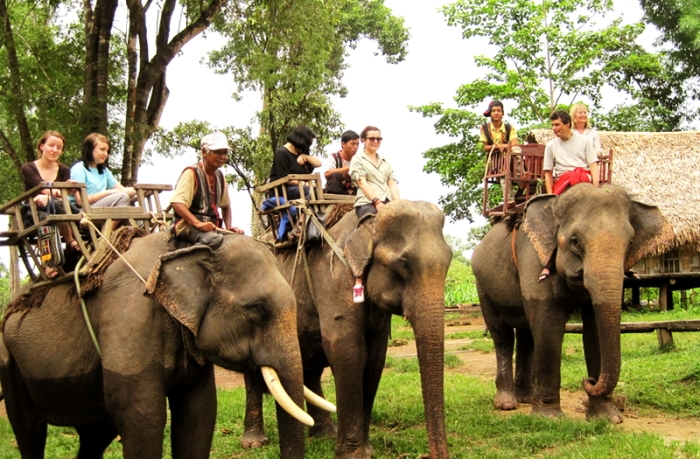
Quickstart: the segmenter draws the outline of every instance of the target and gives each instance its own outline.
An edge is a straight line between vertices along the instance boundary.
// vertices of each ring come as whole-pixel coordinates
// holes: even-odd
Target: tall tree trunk
[[[83,100],[83,111],[81,115],[81,124],[86,134],[93,132],[107,134],[108,118],[107,106],[108,100],[108,91],[111,33],[117,6],[119,0],[97,0],[93,11],[90,0],[84,0],[84,12],[86,44],[85,78]]]
[[[32,138],[25,113],[26,103],[23,96],[22,79],[12,27],[6,0],[0,0],[0,20],[1,24],[0,43],[4,46],[7,51],[10,77],[8,96],[14,99],[12,104],[15,119],[20,136],[21,148],[25,156],[18,161],[14,157],[15,166],[19,162],[20,167],[22,162],[31,161],[36,160],[36,155],[34,151]]]
[[[155,55],[148,62],[144,57],[145,38],[138,41],[141,47],[141,58],[135,86],[129,88],[129,97],[133,102],[133,123],[126,132],[125,141],[121,183],[127,187],[136,183],[138,178],[138,168],[142,158],[144,146],[158,126],[169,94],[166,84],[166,68],[173,59],[189,41],[208,28],[216,14],[227,0],[212,0],[208,7],[191,23],[169,41],[171,19],[176,6],[176,0],[165,0],[162,6]],[[137,33],[139,37],[145,37],[145,26],[143,23]]]

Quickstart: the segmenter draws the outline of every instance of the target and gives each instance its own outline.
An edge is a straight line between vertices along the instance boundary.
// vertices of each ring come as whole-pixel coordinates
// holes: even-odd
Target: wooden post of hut
[[[670,284],[668,282],[664,282],[659,288],[659,311],[669,311],[673,306],[672,292],[670,288]],[[671,332],[666,329],[657,329],[657,333],[658,343],[660,348],[670,347],[674,347],[673,337]]]

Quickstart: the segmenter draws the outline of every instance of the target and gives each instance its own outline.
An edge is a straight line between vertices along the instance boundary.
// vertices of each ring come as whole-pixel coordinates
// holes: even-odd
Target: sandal
[[[77,241],[77,240],[73,239],[68,245],[68,247],[72,250],[80,253],[81,251],[80,247]]]
[[[45,266],[44,271],[45,275],[47,276],[49,280],[54,280],[59,277],[60,274],[58,270],[54,268],[46,267]]]
[[[542,282],[548,280],[551,275],[551,273],[549,269],[544,267],[539,277],[538,278],[538,282]]]

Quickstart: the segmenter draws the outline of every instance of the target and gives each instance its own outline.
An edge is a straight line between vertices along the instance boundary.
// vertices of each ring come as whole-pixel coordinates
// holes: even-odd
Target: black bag
[[[311,243],[319,241],[323,239],[323,234],[321,229],[315,223],[313,218],[309,217],[309,220],[306,224],[306,228],[305,243]],[[325,221],[326,215],[322,213],[314,214],[316,218],[323,228],[325,228]]]
[[[43,265],[50,268],[55,268],[61,266],[65,263],[65,259],[62,245],[61,236],[56,225],[45,225],[37,228],[38,239],[37,243],[41,260]],[[54,215],[56,212],[56,204],[50,193],[46,208],[47,215]]]

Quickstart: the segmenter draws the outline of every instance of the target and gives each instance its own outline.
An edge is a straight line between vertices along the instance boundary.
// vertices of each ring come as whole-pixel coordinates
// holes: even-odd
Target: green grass
[[[454,258],[449,268],[445,285],[445,304],[448,306],[474,303],[478,303],[478,296],[476,291],[475,280],[471,267],[468,262],[463,261],[458,258]]]
[[[577,459],[603,457],[616,459],[639,458],[683,459],[700,457],[700,444],[695,441],[671,442],[653,434],[627,433],[604,422],[588,422],[571,419],[549,419],[529,416],[529,407],[507,416],[493,410],[494,382],[482,377],[459,374],[459,366],[469,366],[470,353],[445,355],[445,366],[456,369],[445,373],[446,424],[451,458],[492,458],[496,459],[547,458]],[[675,349],[668,352],[659,352],[655,333],[622,335],[622,372],[616,393],[627,395],[627,408],[643,416],[662,414],[669,416],[700,418],[700,333],[674,333]],[[401,358],[388,358],[374,407],[371,431],[371,442],[377,459],[415,458],[428,452],[424,422],[419,368],[415,357]],[[273,445],[260,450],[244,451],[239,447],[245,402],[245,392],[242,388],[218,392],[219,409],[211,457],[215,459],[248,458],[279,458],[273,400],[266,396],[264,408],[268,435]],[[571,391],[581,390],[581,380],[586,374],[580,335],[566,335],[563,345],[562,388]],[[72,429],[50,427],[46,458],[73,458],[77,452],[77,438]],[[7,419],[0,419],[0,459],[19,459]],[[306,458],[323,459],[334,456],[334,440],[315,439],[307,442]],[[450,339],[471,339],[470,349],[483,348],[481,352],[494,352],[490,338],[484,338],[479,332],[449,334]],[[626,314],[623,321],[660,320],[659,314]],[[120,444],[112,444],[106,458],[121,458]],[[332,378],[323,385],[328,398],[335,401]],[[686,311],[664,314],[664,318],[685,317]],[[400,318],[393,326],[399,333],[406,326]],[[171,458],[167,439],[163,457]]]

